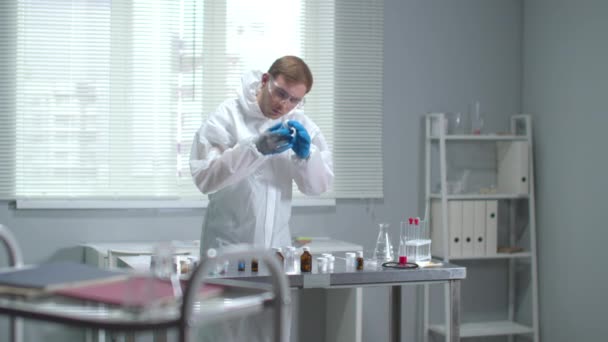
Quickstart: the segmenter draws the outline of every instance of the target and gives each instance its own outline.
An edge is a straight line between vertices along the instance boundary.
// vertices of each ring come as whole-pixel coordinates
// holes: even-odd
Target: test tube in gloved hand
[[[259,152],[265,155],[277,154],[288,150],[293,147],[294,138],[289,127],[285,127],[282,123],[278,123],[259,136],[255,143]]]

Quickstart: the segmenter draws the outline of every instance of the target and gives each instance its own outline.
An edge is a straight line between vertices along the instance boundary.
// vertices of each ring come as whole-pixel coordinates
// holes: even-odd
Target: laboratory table
[[[466,278],[466,268],[452,264],[436,261],[429,263],[433,267],[420,267],[412,269],[400,269],[380,267],[367,267],[363,270],[346,269],[345,259],[337,258],[332,272],[320,273],[313,261],[313,268],[311,273],[296,272],[287,275],[290,287],[300,289],[311,289],[315,288],[328,289],[352,289],[366,287],[389,287],[389,323],[390,341],[400,342],[402,334],[401,328],[402,306],[402,285],[409,285],[443,283],[447,286],[447,295],[449,299],[449,306],[446,310],[446,340],[450,342],[460,341],[460,281]],[[238,279],[250,282],[269,282],[269,276],[261,266],[259,272],[252,272],[248,270],[240,272],[231,269],[220,277],[228,279]],[[346,340],[353,341],[358,340],[350,335]]]
[[[460,281],[466,277],[466,269],[460,266],[444,263],[439,266],[417,268],[404,270],[378,267],[359,271],[346,268],[343,259],[337,257],[334,270],[326,273],[319,273],[314,265],[312,273],[295,273],[287,274],[287,286],[297,289],[352,289],[373,286],[382,286],[389,287],[390,341],[401,341],[402,285],[443,283],[447,285],[450,304],[446,316],[446,340],[452,342],[459,341],[460,307]],[[131,312],[124,309],[83,303],[55,298],[51,296],[29,300],[15,299],[0,295],[0,312],[11,316],[31,318],[92,328],[136,331],[164,329],[178,326],[180,321],[180,311],[178,306],[149,311],[144,314]],[[273,278],[261,262],[259,272],[244,271],[238,273],[236,266],[229,268],[227,273],[211,275],[207,282],[233,285],[220,299],[210,300],[204,305],[195,305],[197,321],[215,321],[231,317],[231,312],[248,312],[255,313],[261,307],[268,307],[273,300],[272,293],[263,291]]]

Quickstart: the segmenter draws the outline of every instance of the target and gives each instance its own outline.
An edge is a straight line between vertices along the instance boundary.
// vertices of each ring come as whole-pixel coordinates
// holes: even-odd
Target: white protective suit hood
[[[243,75],[241,88],[237,90],[238,98],[224,101],[206,120],[195,135],[190,156],[190,167],[194,182],[201,191],[209,196],[209,203],[204,220],[201,241],[201,256],[209,248],[215,248],[224,243],[249,243],[259,247],[283,247],[291,244],[291,237],[288,224],[291,216],[292,184],[294,180],[300,191],[308,195],[318,195],[328,190],[333,182],[333,172],[332,155],[317,125],[299,110],[295,110],[276,120],[265,117],[261,111],[256,99],[262,73],[256,70]],[[298,120],[307,130],[312,140],[310,158],[301,161],[291,150],[280,154],[264,156],[258,151],[254,143],[257,136],[279,121]]]

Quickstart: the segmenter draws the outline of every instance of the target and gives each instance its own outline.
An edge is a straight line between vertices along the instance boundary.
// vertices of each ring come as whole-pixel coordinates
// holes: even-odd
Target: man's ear
[[[270,78],[270,74],[266,73],[265,72],[262,76],[261,81],[264,86],[267,82],[268,82]]]

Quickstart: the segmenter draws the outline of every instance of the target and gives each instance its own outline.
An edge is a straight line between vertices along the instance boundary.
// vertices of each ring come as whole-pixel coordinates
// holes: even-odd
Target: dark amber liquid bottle
[[[257,258],[252,258],[251,265],[251,271],[254,272],[258,272],[258,267],[259,263]]]
[[[300,264],[301,272],[312,272],[312,256],[308,247],[303,247],[303,252],[300,258]]]
[[[358,253],[357,251],[356,265],[356,269],[359,270],[363,270],[364,268],[364,263],[363,252],[359,251]]]

